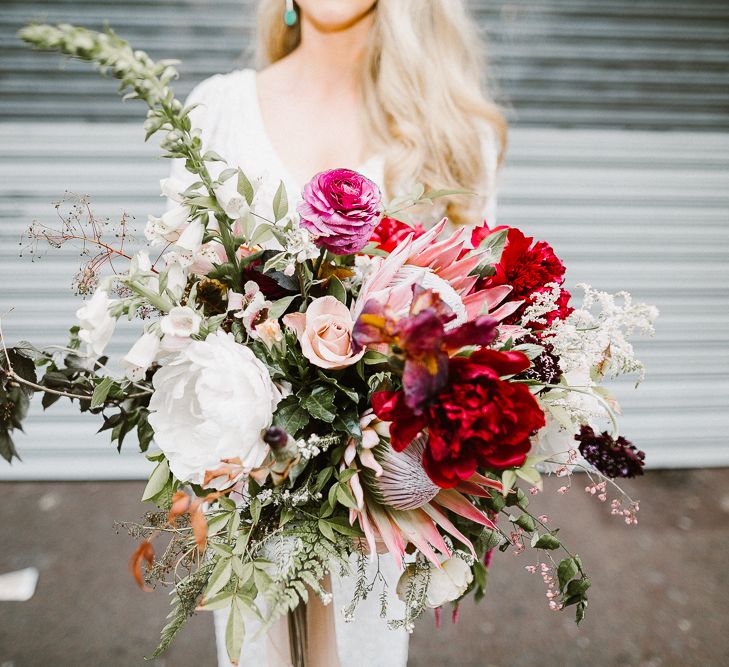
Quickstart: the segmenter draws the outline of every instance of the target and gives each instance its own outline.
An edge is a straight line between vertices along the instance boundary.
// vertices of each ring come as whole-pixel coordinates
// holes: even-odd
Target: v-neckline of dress
[[[303,189],[303,184],[299,183],[281,157],[272,140],[264,120],[259,96],[257,79],[258,73],[255,69],[247,70],[253,119],[262,142],[272,158],[282,179],[293,186],[299,191]],[[373,155],[353,169],[365,175],[374,161],[378,159],[379,155]]]

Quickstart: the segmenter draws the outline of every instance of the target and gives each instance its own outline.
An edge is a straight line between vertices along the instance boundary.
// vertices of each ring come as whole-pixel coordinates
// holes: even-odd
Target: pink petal
[[[400,569],[402,569],[402,560],[404,553],[405,543],[402,534],[398,528],[392,524],[389,518],[382,507],[373,502],[368,504],[368,510],[389,552],[394,558]]]
[[[452,489],[443,489],[437,494],[432,502],[434,502],[464,517],[490,528],[495,529],[495,524],[484,514],[469,502],[466,498],[456,491]]]
[[[464,544],[471,552],[475,558],[476,554],[473,545],[455,526],[447,517],[446,515],[430,503],[427,503],[420,508],[425,512],[439,525],[450,534]]]

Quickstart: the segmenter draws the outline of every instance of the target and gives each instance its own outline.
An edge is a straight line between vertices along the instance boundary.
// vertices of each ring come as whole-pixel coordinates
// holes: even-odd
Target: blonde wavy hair
[[[362,85],[364,104],[364,121],[368,136],[383,154],[385,161],[385,187],[390,196],[421,182],[428,188],[465,189],[486,197],[491,194],[483,189],[493,187],[495,174],[489,173],[484,151],[484,136],[489,127],[495,139],[498,165],[506,148],[506,122],[499,109],[485,94],[485,58],[476,27],[460,0],[378,0],[373,32],[363,64]],[[297,47],[301,38],[299,23],[289,28],[283,21],[284,0],[261,0],[258,13],[258,65],[263,66],[285,57]],[[471,197],[452,197],[447,200],[446,214],[456,223],[472,223],[476,205]]]

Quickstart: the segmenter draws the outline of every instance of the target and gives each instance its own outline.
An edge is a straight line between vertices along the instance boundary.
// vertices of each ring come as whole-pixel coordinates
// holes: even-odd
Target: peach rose
[[[302,348],[304,356],[316,366],[329,369],[339,369],[357,362],[364,355],[364,349],[353,355],[351,338],[353,322],[349,309],[332,295],[314,299],[305,313],[294,313],[286,315],[283,320],[286,325],[295,331]]]

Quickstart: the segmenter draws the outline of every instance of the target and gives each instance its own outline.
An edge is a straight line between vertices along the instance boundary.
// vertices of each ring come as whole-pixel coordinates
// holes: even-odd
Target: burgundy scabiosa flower
[[[355,171],[347,169],[335,169],[319,173],[305,185],[302,195],[303,201],[297,206],[301,226],[311,233],[317,245],[339,255],[356,253],[368,243],[381,211],[381,197],[379,189],[372,181]]]
[[[590,426],[584,425],[574,439],[580,442],[579,449],[583,457],[598,470],[610,478],[629,478],[644,474],[643,470],[645,455],[643,451],[637,449],[631,442],[620,436],[615,440],[606,432],[597,435]]]
[[[519,339],[519,343],[526,343],[540,346],[543,350],[539,355],[531,360],[532,366],[521,376],[526,379],[535,380],[548,384],[554,384],[558,382],[562,374],[562,371],[559,364],[559,358],[554,352],[554,347],[550,344],[541,340],[533,334],[528,334]]]

